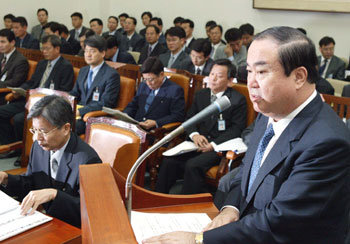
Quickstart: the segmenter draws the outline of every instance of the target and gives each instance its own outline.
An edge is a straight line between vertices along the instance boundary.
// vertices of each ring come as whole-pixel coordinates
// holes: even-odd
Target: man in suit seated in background
[[[182,21],[181,26],[185,31],[186,35],[185,41],[185,45],[184,45],[188,51],[188,53],[189,55],[192,48],[193,43],[196,39],[193,37],[194,23],[193,21],[189,19],[186,19]]]
[[[4,23],[4,27],[7,29],[12,30],[12,23],[14,18],[15,20],[15,16],[12,14],[6,14],[3,18]]]
[[[241,31],[242,35],[242,44],[246,47],[247,51],[253,39],[254,35],[254,28],[251,24],[247,23],[240,26],[239,29]]]
[[[73,54],[73,50],[71,46],[65,39],[61,37],[61,26],[59,23],[55,22],[52,21],[52,22],[47,23],[43,28],[46,35],[55,35],[60,38],[61,43],[60,52],[63,54]]]
[[[256,35],[248,51],[248,86],[250,97],[256,111],[260,113],[257,118],[248,149],[242,163],[241,170],[232,181],[230,191],[220,213],[205,229],[204,233],[199,234],[184,232],[175,232],[154,238],[143,243],[163,243],[161,239],[173,243],[186,243],[196,239],[201,243],[209,244],[216,243],[276,243],[280,244],[291,243],[306,244],[315,243],[319,244],[344,243],[346,234],[349,230],[348,221],[350,205],[349,170],[350,154],[350,132],[341,120],[328,104],[324,103],[315,89],[315,83],[318,78],[316,49],[312,41],[298,30],[290,27],[272,27]]]
[[[39,23],[39,24],[33,27],[31,31],[31,35],[36,39],[40,41],[41,41],[42,38],[44,34],[43,26],[48,23],[48,11],[44,8],[39,8],[37,11],[37,16]]]
[[[121,27],[118,29],[116,30],[122,34],[124,34],[125,33],[124,28],[125,22],[127,17],[128,19],[129,15],[127,13],[123,13],[118,16],[120,24]]]
[[[76,112],[76,133],[80,135],[85,133],[85,123],[83,120],[84,115],[89,112],[101,110],[103,106],[112,108],[116,106],[118,101],[120,85],[120,77],[117,71],[106,64],[104,61],[106,50],[106,41],[102,36],[94,35],[86,39],[84,43],[85,47],[84,58],[85,56],[85,61],[88,65],[81,68],[73,89],[70,94],[77,97],[78,105],[80,105]]]
[[[71,105],[64,98],[52,95],[44,97],[37,102],[31,109],[28,115],[28,119],[32,119],[33,124],[29,131],[33,134],[34,143],[32,147],[29,161],[27,171],[24,175],[11,175],[4,172],[0,172],[0,189],[12,196],[17,196],[21,202],[21,215],[32,214],[42,204],[48,214],[77,227],[81,226],[80,215],[79,176],[79,165],[101,163],[101,160],[93,148],[80,139],[76,134],[71,131],[74,118],[74,114]]]
[[[91,19],[89,23],[90,25],[91,30],[93,30],[97,35],[102,36],[103,27],[103,23],[101,19],[97,18],[92,18],[94,19]]]
[[[165,53],[168,50],[163,45],[159,43],[159,37],[160,31],[158,27],[154,25],[148,25],[146,28],[146,33],[145,35],[146,39],[146,43],[142,49],[140,55],[139,59],[138,64],[142,64],[148,57],[157,57],[161,54]]]
[[[20,16],[13,19],[12,28],[14,33],[16,37],[16,42],[15,46],[17,47],[31,49],[39,49],[39,41],[27,32],[27,28],[28,24],[26,19],[24,17]]]
[[[78,12],[74,12],[70,17],[71,17],[72,25],[75,28],[70,30],[70,36],[74,38],[75,40],[79,41],[79,38],[83,35],[85,34],[88,29],[89,28],[87,28],[81,24],[83,24],[83,16],[82,14]]]
[[[64,24],[60,24],[61,35],[60,33],[61,38],[69,44],[72,50],[72,54],[75,55],[77,55],[79,52],[81,48],[80,44],[74,37],[70,36],[68,29]]]
[[[221,25],[213,25],[209,26],[209,38],[212,45],[212,51],[210,55],[210,57],[214,60],[216,60],[224,57],[221,56],[220,58],[217,52],[218,49],[221,48],[225,48],[225,42],[224,44],[221,38],[222,38],[222,34],[223,30]]]
[[[338,57],[334,55],[335,42],[333,38],[332,37],[324,36],[319,42],[319,49],[322,55],[318,56],[318,61],[319,73],[322,78],[330,78],[342,80],[345,78],[345,62]]]
[[[72,64],[60,55],[60,49],[61,43],[59,37],[53,35],[43,36],[42,43],[42,52],[45,59],[38,62],[36,69],[30,80],[23,83],[20,87],[26,90],[38,88],[47,88],[64,91],[70,91],[73,86],[73,80],[74,76]],[[0,106],[0,143],[3,145],[22,140],[24,122],[26,98],[13,91],[14,100],[7,104]],[[19,162],[16,161],[15,165],[19,167]],[[13,124],[10,122],[13,117]]]
[[[185,69],[191,62],[191,60],[189,56],[183,49],[185,41],[186,34],[184,30],[180,27],[171,27],[171,28],[167,30],[165,34],[167,45],[169,51],[160,55],[159,56],[160,61],[163,63],[164,67],[176,69]]]
[[[150,25],[154,25],[158,27],[159,29],[160,34],[159,37],[158,42],[166,48],[167,48],[166,40],[164,35],[162,31],[163,29],[163,23],[161,18],[157,17],[153,17],[152,19],[151,17]]]
[[[118,18],[115,16],[110,16],[108,19],[107,23],[107,27],[109,31],[103,33],[102,36],[107,39],[108,36],[114,36],[117,38],[118,42],[119,43],[118,48],[124,51],[128,50],[127,49],[127,41],[126,37],[119,32],[117,31],[118,23]]]
[[[145,42],[144,38],[136,32],[136,30],[137,20],[133,17],[129,17],[127,18],[126,18],[124,26],[124,35],[127,39],[127,50],[129,51],[133,51],[140,52]]]
[[[212,51],[211,43],[205,39],[197,39],[193,42],[190,57],[192,62],[184,69],[190,72],[190,73],[199,75],[208,76],[214,62],[210,57],[211,49]]]
[[[184,118],[185,110],[184,91],[180,86],[165,77],[163,72],[164,66],[157,57],[149,57],[144,62],[140,71],[144,80],[140,85],[134,98],[123,111],[138,121],[140,126],[148,130],[156,127],[160,127],[166,124],[174,122],[182,122]]]
[[[342,96],[346,97],[350,97],[350,83],[349,85],[345,85],[343,88],[342,92]]]
[[[107,48],[105,56],[105,60],[109,60],[114,62],[118,62],[132,64],[136,64],[135,60],[134,59],[131,54],[122,50],[119,48],[119,44],[117,38],[114,36],[108,36],[106,40],[107,44]]]
[[[227,87],[233,79],[237,71],[228,59],[216,60],[210,72],[209,79],[209,88],[205,88],[198,91],[195,95],[193,103],[187,115],[187,119],[192,117],[204,109],[217,99],[223,96],[227,96],[231,102],[231,106],[220,114],[214,115],[202,121],[188,129],[187,135],[198,147],[197,151],[183,154],[178,156],[166,157],[161,164],[156,187],[156,191],[164,193],[169,193],[169,191],[178,178],[183,178],[184,180],[182,191],[183,194],[190,194],[207,192],[205,181],[205,173],[213,166],[218,165],[221,159],[214,150],[212,143],[219,144],[234,138],[239,137],[246,124],[247,105],[245,97],[232,88]]]
[[[145,38],[146,30],[146,28],[150,23],[151,20],[153,16],[151,12],[147,11],[145,12],[143,12],[141,16],[142,22],[145,27],[145,28],[141,29],[139,32],[139,34]]]

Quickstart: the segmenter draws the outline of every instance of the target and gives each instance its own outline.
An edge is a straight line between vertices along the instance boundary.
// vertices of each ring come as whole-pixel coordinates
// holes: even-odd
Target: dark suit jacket
[[[3,88],[8,86],[13,87],[17,87],[21,85],[27,78],[29,67],[28,61],[27,60],[21,53],[16,50],[12,53],[12,54],[9,59],[6,63],[4,69],[0,74],[0,88]],[[2,60],[4,56],[3,54],[0,54],[0,60]],[[5,79],[4,81],[2,80]]]
[[[117,39],[119,45],[118,48],[119,49],[124,51],[128,51],[128,45],[127,47],[128,40],[126,36],[122,34],[120,33],[122,32],[116,31],[115,31],[114,35]],[[104,32],[102,35],[103,37],[107,39],[109,35],[109,32]]]
[[[70,91],[73,86],[73,81],[74,75],[73,68],[72,64],[61,56],[53,68],[46,82],[45,83],[44,88],[50,88],[50,85],[53,81],[55,90]],[[31,78],[31,79],[23,83],[21,86],[25,90],[38,88],[40,84],[43,75],[45,71],[47,66],[48,60],[42,60],[38,62],[38,63],[34,73]]]
[[[345,65],[344,61],[337,57],[338,56],[333,55],[333,56],[326,71],[325,78],[330,78],[342,80],[345,78]],[[318,64],[320,68],[321,59],[321,56],[319,56],[318,59]]]
[[[74,37],[75,36],[69,36],[68,40],[67,41],[70,46],[72,50],[72,54],[75,55],[77,55],[79,52],[81,48],[80,44],[81,43],[77,41]]]
[[[145,39],[135,31],[131,39],[129,40],[126,33],[124,33],[124,35],[127,39],[127,50],[129,51],[133,51],[140,52],[145,43]]]
[[[346,97],[350,97],[350,84],[348,85],[346,85],[343,87],[342,96]]]
[[[166,48],[167,48],[166,40],[164,35],[162,32],[159,37],[158,42]]]
[[[73,54],[73,50],[71,45],[63,38],[61,38],[61,43],[60,52],[63,54],[68,54],[72,55]]]
[[[245,97],[233,89],[231,88],[227,88],[223,95],[226,95],[229,99],[231,103],[230,107],[221,113],[224,121],[225,119],[225,125],[226,129],[223,131],[218,131],[218,119],[220,118],[220,114],[214,115],[208,118],[193,126],[187,130],[187,134],[189,135],[194,132],[197,132],[201,135],[205,136],[209,142],[213,141],[217,144],[221,143],[236,137],[240,137],[242,131],[246,125],[246,120],[247,106]],[[205,108],[210,105],[210,100],[211,92],[209,88],[205,88],[196,92],[192,105],[187,115],[187,119],[192,117],[201,111]]]
[[[248,243],[255,244],[259,243],[280,244],[290,243],[307,244],[313,243],[324,244],[339,244],[344,242],[350,207],[349,169],[350,155],[350,133],[344,124],[329,106],[317,95],[289,124],[280,136],[263,163],[249,192],[247,192],[250,170],[259,142],[267,127],[268,118],[262,115],[258,115],[253,134],[240,171],[235,178],[231,187],[231,191],[224,205],[234,205],[240,210],[240,220],[204,233],[204,243]]]
[[[145,38],[146,30],[146,28],[144,28],[140,30],[139,33],[141,36]]]
[[[134,118],[138,121],[143,121],[148,119],[155,120],[158,126],[160,127],[166,124],[174,122],[182,122],[184,119],[185,111],[185,107],[184,94],[183,90],[180,86],[173,82],[168,79],[166,79],[160,88],[158,92],[146,114],[144,107],[146,103],[147,98],[151,91],[151,90],[146,83],[142,82],[139,87],[135,96],[131,102],[127,106],[124,110],[125,113]]]
[[[119,49],[118,55],[116,61],[117,62],[132,64],[136,64],[136,63],[132,55],[127,52],[120,50]]]
[[[176,69],[180,69],[184,70],[191,62],[191,60],[188,54],[187,54],[183,51],[181,51],[181,52],[172,65],[172,67],[168,67],[168,63],[171,56],[171,55],[170,51],[167,52],[160,55],[159,56],[160,61],[163,63],[164,67],[166,67]]]
[[[335,91],[332,85],[325,79],[321,77],[320,78],[320,79],[316,81],[316,90],[320,93],[325,94],[334,95],[334,91]]]
[[[214,63],[214,62],[210,57],[206,62],[202,71],[201,70],[201,75],[208,76]],[[195,67],[192,62],[191,63],[190,62],[186,68],[185,66],[185,70],[189,71],[190,73],[195,74],[196,70],[195,72]]]
[[[35,190],[49,188],[54,188],[58,190],[57,195],[55,199],[43,205],[48,214],[75,226],[80,227],[80,207],[79,184],[79,165],[86,164],[101,163],[101,160],[93,148],[84,142],[75,134],[71,132],[71,136],[66,148],[61,159],[55,180],[51,178],[50,163],[50,151],[43,150],[36,141],[34,143],[32,147],[29,161],[27,171],[25,175],[9,175],[8,180],[8,184],[5,191],[11,195],[19,196],[22,200],[31,190]]]
[[[164,53],[168,51],[167,50],[163,45],[158,42],[156,46],[155,46],[150,54],[150,57],[154,57],[154,56],[158,57],[159,55]],[[141,50],[140,56],[139,59],[138,64],[142,64],[148,57],[148,53],[149,45],[147,42]]]
[[[15,46],[18,47],[29,49],[40,49],[39,41],[32,36],[28,33],[27,33],[23,40],[22,45],[21,47],[20,44],[20,38],[16,37],[15,40],[16,41]]]
[[[78,100],[78,104],[85,106],[79,109],[80,114],[82,118],[86,113],[93,111],[102,110],[102,106],[110,107],[112,108],[116,106],[118,100],[120,85],[120,77],[117,71],[104,63],[95,77],[91,86],[88,92],[86,94],[85,83],[91,66],[86,66],[81,68],[73,90],[71,91],[71,95],[76,96]],[[97,91],[99,92],[99,101],[93,101],[93,93]]]
[[[89,30],[89,29],[84,26],[83,25],[82,30],[79,35],[79,37],[83,36],[85,33],[85,32]],[[70,36],[74,38],[75,38],[75,29],[71,29],[69,32]]]

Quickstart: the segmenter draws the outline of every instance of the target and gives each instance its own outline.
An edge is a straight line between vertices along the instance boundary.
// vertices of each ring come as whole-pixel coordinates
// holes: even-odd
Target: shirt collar
[[[114,55],[113,54],[112,60],[113,62],[117,62],[117,58],[119,53],[119,47]]]
[[[211,91],[211,96],[215,95],[217,98],[218,99],[222,97],[225,91],[219,92],[215,94]]]
[[[184,49],[180,49],[180,51],[179,52],[175,54],[171,53],[171,57],[175,57],[174,58],[175,61],[177,58],[183,50]]]
[[[82,30],[83,26],[82,25],[79,29],[76,29],[74,30],[80,34]]]
[[[70,135],[68,139],[66,142],[61,148],[56,151],[55,152],[51,151],[50,152],[51,159],[54,158],[57,160],[58,165],[59,165],[64,152],[70,140]]]
[[[192,36],[186,40],[186,42],[185,46],[188,47],[189,43],[191,42],[194,37]]]
[[[150,48],[151,46],[152,52],[153,50],[158,43],[158,41],[153,44],[149,44]]]
[[[321,55],[321,60],[320,64],[322,65],[323,61],[324,63],[325,58]],[[330,62],[330,60],[331,62],[333,55],[331,58],[327,59],[328,61],[329,64]]]
[[[204,67],[206,63],[205,61],[203,64],[204,65],[199,66],[195,66],[195,73],[197,69],[200,68],[201,72],[203,72]]]
[[[117,30],[113,30],[115,31],[109,32],[109,35],[114,35],[116,31]]]
[[[133,36],[135,34],[135,30],[131,35],[127,35],[127,38],[130,40]]]
[[[158,89],[154,90],[154,95],[156,96],[160,89],[164,83],[166,79],[166,77],[164,77],[164,78],[161,85]]]
[[[55,59],[50,61],[51,65],[51,67],[54,67],[58,60],[61,56],[60,55]]]
[[[101,64],[100,64],[97,66],[93,68],[92,69],[90,65],[90,71],[91,69],[93,73],[92,77],[92,79],[93,81],[95,77],[104,63],[104,61],[102,61]]]
[[[6,63],[7,63],[9,59],[16,49],[15,47],[12,51],[7,54],[4,54],[4,55],[6,58]]]

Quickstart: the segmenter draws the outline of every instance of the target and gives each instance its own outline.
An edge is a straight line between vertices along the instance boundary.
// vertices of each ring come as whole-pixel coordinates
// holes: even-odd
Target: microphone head
[[[228,97],[226,96],[222,96],[221,98],[217,99],[214,103],[217,105],[219,112],[220,113],[227,109],[231,106],[231,103]]]

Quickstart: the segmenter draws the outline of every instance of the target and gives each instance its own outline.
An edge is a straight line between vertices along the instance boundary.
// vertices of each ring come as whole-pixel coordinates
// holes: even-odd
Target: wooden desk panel
[[[49,244],[47,243],[54,244],[63,243],[76,244],[81,243],[81,230],[64,222],[54,218],[53,220],[49,222],[29,230],[10,238],[3,241],[2,244],[16,244],[20,243],[31,244]]]

